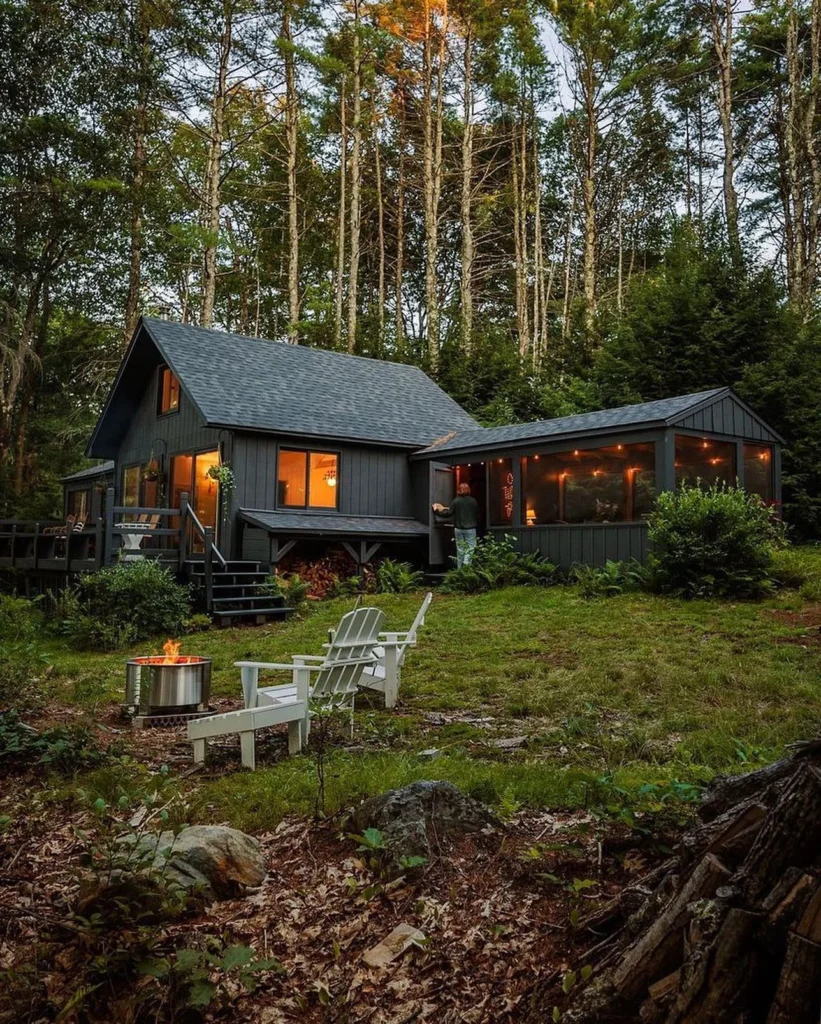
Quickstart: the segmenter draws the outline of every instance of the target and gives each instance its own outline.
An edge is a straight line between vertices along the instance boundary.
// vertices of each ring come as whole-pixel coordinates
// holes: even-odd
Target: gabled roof
[[[104,455],[113,454],[112,446],[122,435],[124,415],[114,409],[120,387],[128,391],[130,376],[137,378],[144,389],[146,373],[146,344],[153,345],[179,379],[183,390],[202,416],[204,425],[412,447],[420,447],[451,431],[476,428],[476,422],[418,367],[218,331],[150,317],[142,317],[94,433],[89,450]]]
[[[90,479],[113,474],[115,469],[115,463],[109,460],[100,463],[94,466],[88,467],[60,479],[60,483],[68,483]]]
[[[507,445],[515,446],[537,441],[552,442],[584,436],[612,433],[634,428],[644,429],[677,425],[714,432],[770,440],[781,440],[778,435],[752,412],[731,389],[724,387],[691,394],[588,413],[506,426],[468,430],[444,437],[418,454],[428,456],[444,453],[479,450]],[[726,402],[732,410],[739,408],[739,420],[747,419],[737,425],[733,422],[732,429],[706,422],[696,414]]]

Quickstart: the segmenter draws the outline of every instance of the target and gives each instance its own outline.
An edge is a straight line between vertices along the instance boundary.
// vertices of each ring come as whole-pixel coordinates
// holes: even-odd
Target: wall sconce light
[[[332,470],[329,470],[324,477],[326,483],[331,487],[335,487],[337,483],[336,471]]]

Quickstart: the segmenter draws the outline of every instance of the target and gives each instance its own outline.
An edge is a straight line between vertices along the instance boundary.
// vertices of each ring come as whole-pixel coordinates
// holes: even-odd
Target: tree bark
[[[286,97],[285,119],[286,123],[288,210],[288,288],[289,304],[288,341],[293,344],[298,343],[300,308],[299,279],[299,232],[297,170],[298,154],[298,124],[299,112],[296,82],[296,69],[292,35],[290,3],[286,3],[283,11],[282,26],[282,36],[285,50],[284,54]]]
[[[439,368],[440,318],[437,271],[438,267],[438,228],[442,173],[442,144],[444,101],[444,81],[448,16],[447,0],[442,3],[441,24],[437,27],[438,41],[435,76],[434,71],[434,21],[429,0],[425,0],[425,22],[423,46],[423,148],[426,322],[426,338],[429,369],[435,375]]]
[[[134,114],[129,251],[129,270],[123,333],[123,348],[128,346],[136,328],[139,317],[142,276],[143,211],[146,160],[147,111],[149,86],[149,70],[150,32],[144,9],[144,0],[138,0],[132,25],[133,43],[136,53],[137,83],[137,101]]]
[[[399,149],[397,184],[396,232],[395,278],[394,293],[394,329],[396,350],[400,358],[404,356],[405,348],[405,334],[403,309],[404,305],[403,292],[404,276],[405,186],[406,104],[405,85],[403,80],[398,88],[398,101],[400,105],[398,151]]]
[[[358,300],[358,279],[360,255],[361,213],[361,146],[362,138],[361,115],[361,51],[360,28],[360,7],[359,0],[353,0],[354,23],[353,28],[352,94],[353,105],[351,130],[352,138],[351,160],[350,245],[348,281],[347,348],[349,353],[355,353],[357,338]]]
[[[472,24],[468,22],[465,33],[463,67],[463,93],[464,121],[462,139],[462,168],[460,214],[461,222],[461,257],[460,290],[462,352],[470,357],[473,347],[473,278],[475,254],[472,214],[473,165],[473,110],[474,104],[472,66],[472,53],[473,41]]]
[[[386,276],[385,222],[384,217],[383,177],[378,122],[374,127],[374,152],[377,210],[378,273],[377,292],[377,314],[378,352],[380,356],[384,353],[385,337]]]
[[[340,86],[340,182],[337,237],[337,251],[334,314],[334,339],[336,348],[341,348],[342,333],[345,255],[347,183],[347,138],[346,115],[346,80],[343,74]]]
[[[728,238],[732,258],[739,263],[741,258],[738,199],[735,186],[734,109],[733,53],[735,0],[710,0],[710,25],[714,51],[717,62],[717,79],[716,84],[717,104],[723,140],[723,195]]]

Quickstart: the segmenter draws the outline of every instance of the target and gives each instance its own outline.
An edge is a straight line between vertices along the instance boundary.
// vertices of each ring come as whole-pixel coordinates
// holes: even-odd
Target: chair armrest
[[[266,663],[242,661],[234,663],[234,667],[247,668],[253,668],[269,670],[278,670],[292,672],[298,668],[302,668],[315,671],[321,668],[323,665],[301,665],[293,663]]]
[[[399,632],[393,631],[383,632],[378,634],[379,642],[399,642],[403,643],[408,642],[413,642],[411,633],[408,631],[401,631]]]

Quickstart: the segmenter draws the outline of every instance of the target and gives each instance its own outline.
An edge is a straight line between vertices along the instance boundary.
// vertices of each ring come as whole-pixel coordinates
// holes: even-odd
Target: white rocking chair
[[[204,761],[207,739],[215,736],[240,733],[242,764],[253,770],[255,766],[255,730],[278,724],[288,723],[289,753],[298,753],[310,734],[310,715],[320,709],[352,709],[363,671],[376,661],[374,649],[379,641],[379,630],[384,621],[384,613],[375,608],[360,608],[343,616],[324,655],[296,655],[290,664],[246,662],[234,663],[240,668],[245,706],[240,710],[194,720],[188,723],[188,738],[193,744],[195,762]],[[259,674],[261,670],[286,671],[293,677],[290,684],[259,688]]]

